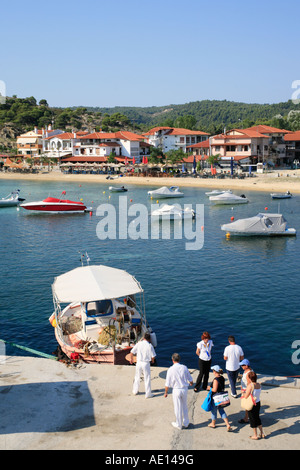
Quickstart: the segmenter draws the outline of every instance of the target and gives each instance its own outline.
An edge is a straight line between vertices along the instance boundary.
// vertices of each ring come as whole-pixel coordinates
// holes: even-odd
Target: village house
[[[268,126],[259,125],[244,129],[233,129],[222,134],[209,137],[209,149],[210,155],[220,156],[220,162],[232,161],[247,165],[256,165],[264,167],[267,165],[272,166],[281,166],[287,164],[286,153],[286,148],[284,140],[284,136],[290,132]]]
[[[62,132],[52,133],[49,135],[45,135],[42,140],[43,144],[43,154],[49,158],[61,159],[62,157],[69,156],[73,155],[73,149],[75,144],[80,141],[80,137],[88,133],[87,132],[81,131],[76,133],[72,132]]]
[[[287,165],[293,166],[295,168],[299,168],[300,166],[300,130],[296,131],[285,134],[284,139],[286,147],[286,153]]]
[[[165,127],[155,127],[148,131],[144,136],[147,142],[155,147],[159,148],[165,153],[171,150],[177,150],[182,149],[186,154],[188,146],[201,142],[208,139],[209,134],[204,132],[179,128]]]
[[[73,148],[73,156],[98,157],[109,157],[110,155],[114,155],[117,161],[121,161],[127,158],[134,158],[137,163],[142,160],[143,157],[150,154],[150,145],[144,141],[143,136],[129,131],[120,131],[114,133],[100,132],[96,132],[82,136],[80,136],[79,141],[76,142]]]
[[[32,130],[21,135],[17,137],[17,143],[18,155],[25,157],[29,157],[38,156],[43,153],[43,140],[46,135],[52,135],[63,132],[59,130],[53,130],[50,124],[47,129],[39,129],[36,127]]]

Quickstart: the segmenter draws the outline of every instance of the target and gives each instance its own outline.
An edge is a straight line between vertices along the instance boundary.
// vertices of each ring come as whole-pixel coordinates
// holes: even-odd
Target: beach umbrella
[[[135,157],[133,157],[132,162],[133,166],[136,162],[135,159]]]

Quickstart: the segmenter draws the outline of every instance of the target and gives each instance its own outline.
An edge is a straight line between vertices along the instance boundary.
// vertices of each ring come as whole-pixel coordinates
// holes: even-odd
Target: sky
[[[205,100],[224,100],[249,103],[276,103],[290,100],[294,91],[292,87],[295,81],[300,81],[300,66],[299,55],[300,43],[299,30],[300,0],[254,0],[250,2],[216,0],[211,2],[200,0],[104,0],[53,0],[49,2],[12,0],[1,5],[0,45],[0,79],[5,85],[7,96],[16,95],[21,98],[33,96],[38,100],[46,99],[49,105],[61,107],[84,106],[104,107],[127,106],[141,107],[162,106]]]

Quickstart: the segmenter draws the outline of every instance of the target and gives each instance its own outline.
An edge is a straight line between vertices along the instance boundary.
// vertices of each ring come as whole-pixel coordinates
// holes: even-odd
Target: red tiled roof
[[[287,141],[299,141],[300,139],[300,130],[294,132],[290,132],[284,136],[284,140]]]
[[[53,135],[49,137],[48,137],[44,140],[49,140],[54,138],[58,138],[62,140],[70,140],[75,138],[73,133],[66,132],[66,133],[59,134]]]
[[[187,148],[209,148],[209,141],[208,139],[206,140],[192,145],[188,145]]]
[[[289,133],[290,131],[282,129],[280,129],[265,125],[257,125],[242,130],[245,130],[243,131],[255,130],[258,132],[265,134],[280,133]]]
[[[167,135],[208,135],[210,134],[201,131],[191,130],[182,128],[162,127],[155,127],[151,129],[146,133],[145,132],[145,136],[153,135],[157,132],[161,130],[164,130],[169,131],[165,134]]]

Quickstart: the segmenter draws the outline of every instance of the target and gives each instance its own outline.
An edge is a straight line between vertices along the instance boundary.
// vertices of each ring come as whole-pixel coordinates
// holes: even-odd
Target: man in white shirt
[[[235,398],[237,398],[236,387],[236,382],[238,375],[240,366],[239,364],[244,358],[244,353],[241,347],[235,343],[235,339],[233,335],[228,337],[229,344],[224,351],[224,359],[226,362],[226,369],[230,385],[231,391],[231,395]]]
[[[130,356],[130,363],[133,364],[133,356],[136,355],[137,357],[135,377],[133,385],[133,394],[137,395],[139,391],[139,387],[141,376],[143,373],[145,384],[145,398],[149,398],[153,397],[151,389],[151,375],[150,362],[154,363],[156,355],[153,345],[151,343],[151,337],[150,333],[146,332],[143,339],[134,346],[131,351]]]
[[[165,387],[165,392],[164,397],[168,396],[169,387],[173,388],[173,399],[174,411],[176,419],[176,422],[172,422],[172,426],[178,429],[186,428],[189,424],[188,412],[187,399],[188,389],[188,385],[193,386],[193,381],[192,377],[186,366],[180,363],[180,358],[179,354],[175,353],[172,356],[173,366],[170,367],[167,372]]]

